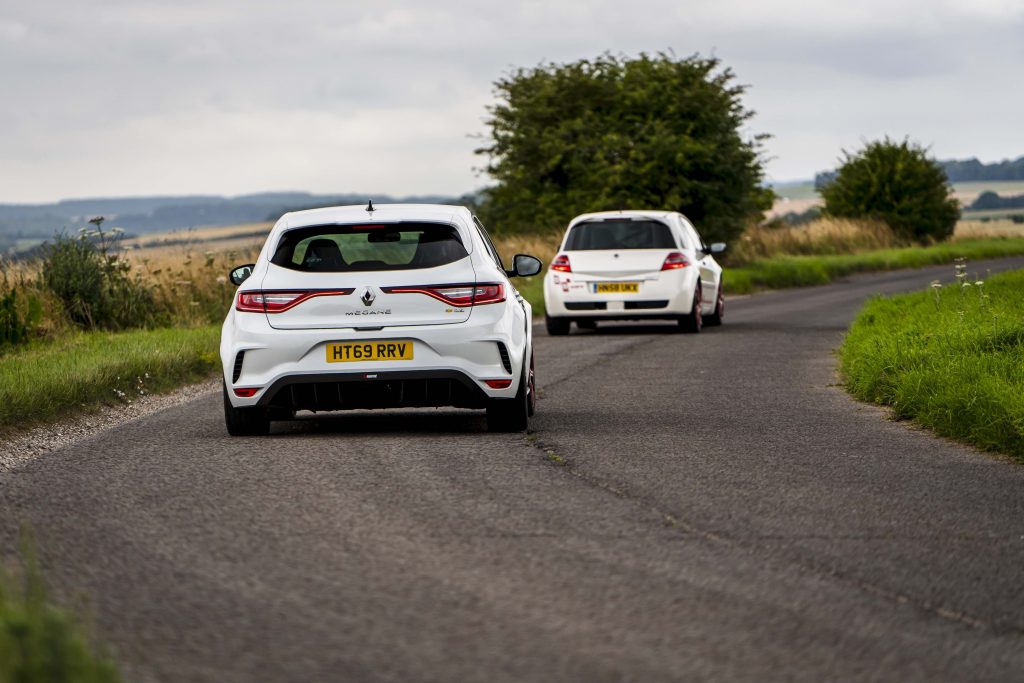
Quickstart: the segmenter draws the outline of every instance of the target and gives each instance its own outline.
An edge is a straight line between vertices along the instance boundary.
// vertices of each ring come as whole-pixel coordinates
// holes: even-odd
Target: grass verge
[[[118,332],[77,332],[55,340],[37,342],[0,356],[0,433],[53,420],[70,412],[129,401],[140,394],[166,391],[187,382],[204,378],[219,364],[218,350],[219,326],[210,325],[196,328],[167,328]]]
[[[110,659],[97,653],[90,643],[80,622],[71,615],[53,605],[50,601],[33,556],[28,553],[23,572],[16,576],[13,572],[0,572],[0,683],[115,683],[121,680],[115,665]]]
[[[1024,318],[1024,270],[989,277],[983,284],[963,272],[959,284],[938,288],[936,282],[929,291],[872,300],[865,305],[852,326],[838,354],[845,385],[854,396],[865,401],[891,406],[898,416],[913,419],[939,434],[963,440],[985,450],[1001,451],[1024,461]]]
[[[801,256],[780,256],[757,261],[748,266],[736,268],[726,268],[724,278],[726,292],[730,294],[742,294],[764,289],[777,289],[826,284],[842,277],[858,273],[917,268],[954,262],[958,258],[974,260],[1024,255],[1024,238],[964,240],[924,247],[892,248],[852,254]]]

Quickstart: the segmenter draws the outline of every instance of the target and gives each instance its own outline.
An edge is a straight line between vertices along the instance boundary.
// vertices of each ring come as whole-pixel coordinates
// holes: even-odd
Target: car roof
[[[456,216],[467,222],[471,221],[472,215],[466,207],[436,204],[386,204],[374,205],[372,212],[368,212],[366,204],[329,207],[290,212],[284,214],[278,223],[279,229],[286,230],[301,227],[320,225],[355,223],[416,221],[443,222],[453,223]]]
[[[679,215],[678,212],[670,211],[638,210],[617,210],[615,211],[607,211],[582,214],[574,218],[570,222],[570,227],[578,223],[590,220],[614,218],[618,217],[633,218],[651,218],[664,221],[669,219],[674,216]]]

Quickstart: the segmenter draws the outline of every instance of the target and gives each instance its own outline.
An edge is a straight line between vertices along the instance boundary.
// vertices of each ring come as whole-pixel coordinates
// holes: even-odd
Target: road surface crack
[[[690,536],[703,539],[713,544],[734,549],[761,560],[765,559],[758,546],[741,540],[703,529],[609,482],[583,473],[569,457],[556,451],[554,446],[545,442],[539,434],[532,432],[526,436],[525,442],[542,454],[545,460],[589,487],[605,492],[630,503],[663,520],[665,526]],[[789,557],[785,557],[780,560],[797,567],[801,570],[844,583],[861,591],[897,605],[910,607],[923,614],[964,625],[972,628],[988,630],[998,635],[1009,634],[1024,637],[1024,626],[1015,624],[999,627],[979,617],[926,600],[922,600],[855,577],[830,564]],[[557,460],[552,459],[551,454],[556,454]]]

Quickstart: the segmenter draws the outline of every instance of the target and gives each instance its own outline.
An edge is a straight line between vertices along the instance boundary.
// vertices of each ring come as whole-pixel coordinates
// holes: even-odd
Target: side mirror
[[[715,242],[717,243],[712,243],[708,249],[708,253],[713,254],[719,254],[725,252],[727,247],[727,244],[723,242]]]
[[[542,262],[535,257],[523,254],[517,254],[513,259],[513,267],[510,271],[506,271],[507,275],[511,277],[526,277],[533,276],[539,273],[543,266]]]
[[[230,272],[229,278],[232,283],[237,286],[242,284],[245,280],[249,278],[255,265],[256,264],[248,264],[237,267]]]

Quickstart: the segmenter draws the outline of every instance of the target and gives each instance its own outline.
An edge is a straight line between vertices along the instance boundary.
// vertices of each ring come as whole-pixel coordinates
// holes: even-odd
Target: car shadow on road
[[[613,323],[600,323],[596,329],[582,329],[574,326],[570,335],[648,335],[655,334],[672,335],[681,334],[676,323],[669,321],[662,323],[632,323],[628,321],[618,321]]]
[[[271,436],[349,434],[397,433],[406,434],[474,434],[487,431],[484,411],[427,408],[423,409],[395,409],[376,411],[345,411],[321,413],[300,412],[293,421],[272,422]]]

